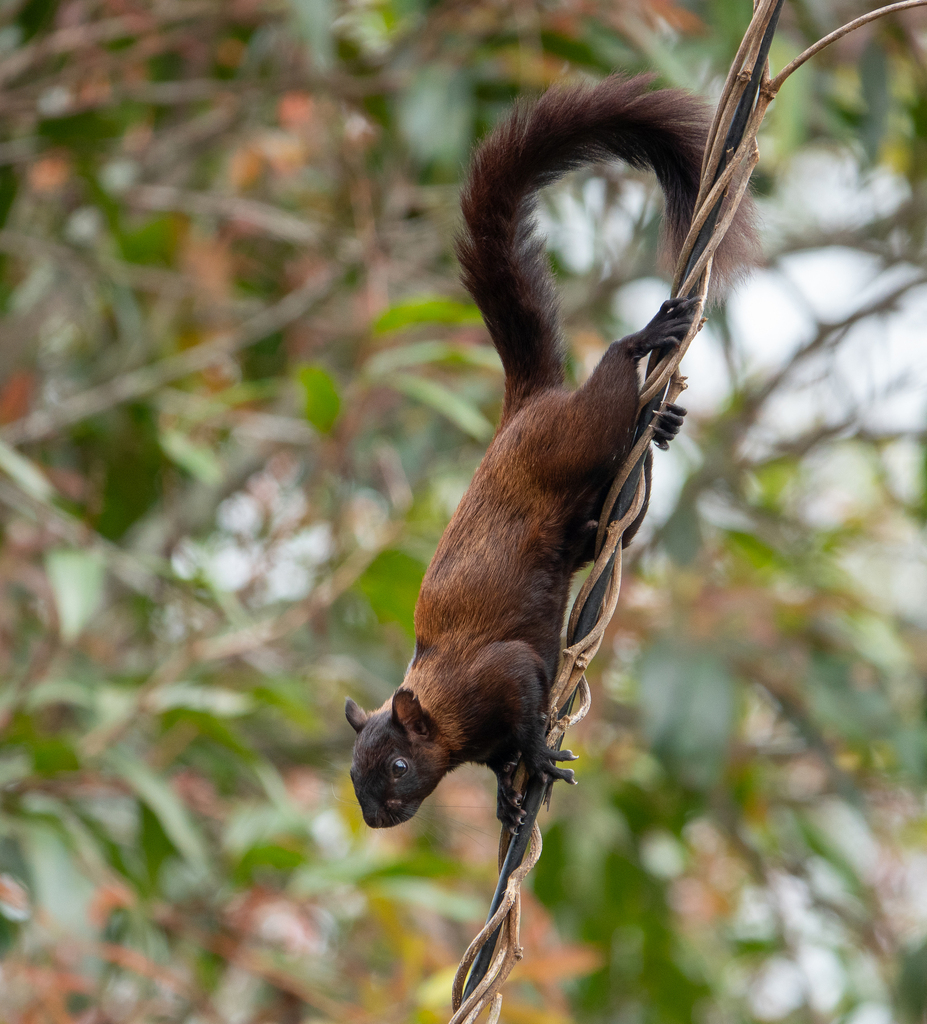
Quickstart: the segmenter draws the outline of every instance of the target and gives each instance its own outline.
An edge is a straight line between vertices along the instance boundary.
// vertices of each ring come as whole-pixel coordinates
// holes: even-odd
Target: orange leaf
[[[308,93],[295,91],[291,91],[283,95],[278,102],[277,113],[280,125],[288,130],[295,131],[308,127],[314,116],[314,100]]]
[[[526,954],[518,969],[520,976],[539,982],[547,983],[555,981],[560,981],[589,974],[601,967],[604,961],[603,953],[591,946],[567,945],[540,956]]]
[[[34,385],[34,377],[29,371],[17,371],[12,373],[5,385],[0,392],[0,423],[6,424],[22,417],[28,412]]]
[[[54,193],[60,190],[70,177],[71,169],[69,161],[61,155],[49,155],[38,160],[28,168],[28,178],[31,188],[38,193]]]
[[[252,146],[246,145],[236,150],[232,155],[229,167],[229,177],[232,187],[237,191],[241,191],[253,185],[259,179],[264,163],[262,155]]]

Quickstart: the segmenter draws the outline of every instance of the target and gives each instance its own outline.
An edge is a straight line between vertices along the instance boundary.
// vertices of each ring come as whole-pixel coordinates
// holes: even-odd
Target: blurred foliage
[[[411,652],[411,614],[422,572],[491,432],[500,401],[500,365],[456,279],[452,252],[457,184],[471,144],[513,101],[563,77],[655,69],[664,83],[715,93],[748,18],[749,4],[729,0],[434,4],[413,0],[5,0],[0,6],[0,677],[0,1019],[11,1024],[439,1022],[447,1018],[452,970],[485,912],[496,869],[491,775],[470,767],[450,777],[411,824],[382,834],[364,829],[346,774],[353,734],[342,715],[345,694],[375,707],[397,686]],[[555,793],[542,856],[525,897],[524,959],[511,979],[505,1022],[924,1022],[927,1003],[927,582],[927,455],[922,408],[915,428],[810,400],[800,388],[828,376],[856,328],[884,329],[924,287],[927,154],[926,22],[916,14],[871,26],[823,54],[785,86],[764,129],[757,185],[766,227],[767,278],[810,253],[857,255],[886,288],[843,311],[808,302],[803,338],[757,362],[722,309],[702,336],[722,398],[691,422],[657,475],[676,473],[679,493],[634,546],[619,611],[591,673],[595,708],[576,733],[580,787]],[[561,280],[574,375],[580,379],[625,324],[620,299],[652,279],[659,212],[646,179],[613,167],[560,188],[542,212]],[[868,4],[788,5],[773,54],[777,65]],[[813,215],[816,174],[833,165],[858,184],[858,197],[839,218]],[[784,302],[751,310],[786,336]],[[878,353],[853,364],[850,381],[869,375]],[[923,312],[906,330],[925,342]]]

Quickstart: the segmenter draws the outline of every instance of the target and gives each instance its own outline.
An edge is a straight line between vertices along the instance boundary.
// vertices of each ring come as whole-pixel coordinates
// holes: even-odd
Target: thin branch
[[[160,907],[153,915],[160,926],[191,940],[245,972],[261,978],[280,991],[287,992],[339,1024],[385,1024],[385,1020],[397,1020],[392,1014],[373,1016],[361,1008],[326,995],[303,979],[296,976],[231,935],[210,934],[191,925],[189,918],[167,907]]]
[[[103,961],[139,976],[151,979],[187,1001],[201,1013],[216,1024],[222,1024],[226,1019],[216,1008],[209,996],[199,990],[189,981],[181,977],[175,972],[157,963],[138,950],[112,942],[80,943],[79,948]]]
[[[148,708],[153,695],[162,687],[175,682],[192,666],[246,656],[281,639],[308,624],[323,611],[328,608],[352,586],[376,557],[398,539],[404,527],[404,523],[396,522],[382,530],[376,546],[356,550],[323,582],[304,599],[290,606],[282,614],[251,623],[232,631],[192,640],[164,662],[135,693],[131,709],[120,718],[86,735],[82,745],[85,755],[97,755],[118,740]]]
[[[80,284],[89,288],[94,286],[95,282],[92,274],[79,253],[72,248],[52,241],[9,228],[0,229],[0,251],[19,257],[26,255],[52,260],[65,265],[68,273],[80,279]]]
[[[859,806],[863,799],[853,777],[839,766],[826,739],[808,714],[802,702],[788,681],[783,683],[773,677],[771,673],[762,671],[754,664],[740,665],[740,670],[746,678],[751,679],[767,693],[778,706],[784,717],[788,719],[808,744],[810,750],[817,754],[828,774],[835,791],[852,806]]]
[[[142,185],[129,190],[124,197],[130,205],[146,210],[171,212],[180,211],[196,215],[215,216],[229,219],[281,240],[303,245],[313,244],[318,241],[319,233],[315,226],[270,204],[221,193],[197,192],[166,185]]]
[[[888,293],[855,311],[840,321],[820,324],[814,336],[796,351],[789,361],[776,373],[769,378],[746,399],[745,409],[753,413],[747,419],[754,420],[760,408],[767,400],[791,375],[799,365],[805,362],[814,355],[835,347],[846,335],[853,326],[872,316],[884,315],[894,310],[901,299],[913,289],[927,284],[927,273],[900,285]]]
[[[6,142],[0,143],[0,166],[6,166],[18,163],[28,162],[34,158],[41,146],[41,140],[36,136],[30,136],[13,139]]]
[[[64,400],[52,409],[39,410],[9,425],[0,432],[0,439],[11,445],[29,443],[50,437],[63,428],[126,402],[138,399],[169,383],[205,369],[226,358],[233,353],[256,343],[293,322],[328,294],[333,284],[331,276],[312,278],[278,302],[255,315],[238,330],[201,344],[158,363],[129,372]]]
[[[60,29],[29,45],[22,47],[0,64],[0,85],[21,74],[44,57],[61,55],[90,47],[113,42],[146,32],[156,31],[165,24],[192,20],[211,14],[220,15],[224,7],[213,0],[185,0],[158,5],[146,13],[135,13]]]
[[[83,522],[51,504],[44,503],[27,494],[8,480],[0,478],[0,502],[21,515],[43,524],[67,543],[77,548],[99,552],[103,557],[108,568],[124,585],[137,592],[152,598],[163,596],[162,588],[173,574],[167,566],[163,566],[163,574],[154,569],[155,559],[151,559],[152,565],[148,565],[98,534]]]
[[[358,549],[303,601],[293,605],[277,617],[249,625],[232,632],[193,642],[185,657],[188,664],[199,664],[244,656],[281,639],[310,622],[321,611],[328,607],[350,588],[379,554],[397,541],[405,525],[401,523],[395,523],[383,531],[375,547]]]
[[[850,432],[856,421],[856,415],[850,417],[846,417],[835,423],[819,425],[787,441],[776,444],[762,459],[746,459],[740,464],[745,467],[753,466],[760,468],[769,462],[786,457],[801,460],[820,445],[842,437],[851,438]]]
[[[904,0],[868,13],[857,18],[825,36],[795,58],[778,74],[768,82],[767,89],[770,95],[775,95],[789,76],[812,57],[828,46],[846,35],[867,24],[890,14],[927,5],[927,0]]]

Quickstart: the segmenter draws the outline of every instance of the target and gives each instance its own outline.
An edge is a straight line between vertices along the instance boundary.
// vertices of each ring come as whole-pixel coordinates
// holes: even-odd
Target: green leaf
[[[450,1006],[450,994],[452,990],[457,967],[452,965],[436,971],[423,980],[418,986],[415,993],[416,1000],[422,1008],[432,1011],[437,1016],[439,1012]],[[442,1017],[447,1015],[443,1012]]]
[[[483,321],[478,308],[472,303],[466,303],[443,297],[422,297],[393,305],[380,316],[373,324],[373,333],[382,334],[399,330],[412,325],[427,323],[448,324],[478,324]]]
[[[151,706],[159,712],[180,708],[203,712],[222,717],[236,717],[250,712],[254,705],[250,697],[240,692],[217,686],[202,686],[186,682],[179,682],[166,686],[162,686],[151,696]]]
[[[138,115],[140,108],[130,103],[111,105],[99,110],[93,110],[57,117],[46,118],[38,123],[38,133],[57,146],[66,146],[84,153],[99,152],[107,141],[117,138]]]
[[[44,910],[55,924],[77,935],[89,937],[95,929],[91,923],[88,910],[95,886],[79,868],[79,858],[57,830],[44,822],[36,822],[24,830],[24,846],[34,890],[36,905]]]
[[[18,184],[18,178],[14,169],[9,166],[0,167],[0,228],[4,227],[17,192]]]
[[[399,96],[399,122],[411,150],[418,159],[426,163],[434,161],[448,169],[455,167],[464,159],[470,139],[473,119],[473,91],[469,74],[452,66],[435,63],[422,65],[414,74],[409,85]]]
[[[909,949],[903,954],[898,983],[898,998],[903,1014],[903,1019],[914,1024],[920,1024],[927,1014],[927,953],[927,941],[919,945]]]
[[[783,567],[783,561],[776,550],[751,533],[732,530],[727,533],[728,543],[732,552],[746,559],[755,569],[766,570]]]
[[[318,366],[304,365],[297,370],[297,376],[306,393],[305,417],[321,434],[330,432],[340,411],[341,399],[334,380],[325,370]]]
[[[383,622],[397,621],[410,636],[414,636],[413,614],[425,569],[424,563],[401,551],[388,550],[381,553],[368,567],[356,583],[357,588],[366,596],[379,620]]]
[[[860,79],[867,109],[862,124],[861,139],[870,160],[875,161],[878,156],[880,145],[885,134],[889,115],[892,107],[890,88],[889,61],[883,46],[872,39],[863,52],[859,65]]]
[[[70,680],[50,679],[37,684],[29,689],[24,705],[27,709],[32,710],[54,704],[61,704],[88,709],[94,709],[98,698],[95,689]]]
[[[33,462],[23,456],[13,448],[0,441],[0,470],[10,477],[25,491],[34,498],[45,503],[51,502],[55,496],[55,489]]]
[[[91,551],[63,549],[54,549],[46,555],[46,570],[55,599],[61,635],[65,641],[71,641],[77,637],[99,609],[102,599],[105,580],[105,570],[103,560],[98,553]]]
[[[255,874],[260,872],[261,867],[283,872],[291,871],[306,862],[304,854],[297,850],[273,843],[252,846],[243,856],[234,871],[235,880],[242,885],[251,884]]]
[[[489,346],[466,345],[433,341],[425,341],[382,350],[368,359],[364,365],[364,373],[372,377],[384,376],[398,369],[426,364],[437,364],[467,366],[502,371],[501,361],[495,349]]]
[[[355,852],[350,852],[341,857],[328,859],[321,859],[308,863],[298,871],[292,883],[292,891],[302,896],[312,896],[330,891],[335,887],[348,883],[355,884],[369,877],[376,868],[378,861],[368,849]]]
[[[279,392],[281,386],[279,380],[261,380],[251,381],[245,380],[237,383],[209,396],[208,401],[214,403],[216,408],[233,407],[237,405],[261,401],[275,397]]]
[[[463,431],[478,441],[485,442],[491,438],[494,431],[493,425],[476,406],[458,394],[436,382],[410,375],[397,373],[390,376],[387,381],[395,389],[439,412]]]
[[[606,70],[597,58],[593,49],[589,43],[578,39],[572,34],[549,31],[543,31],[539,33],[544,51],[564,60],[580,66],[588,66],[602,70]],[[656,44],[656,37],[652,43]]]
[[[808,66],[791,76],[788,89],[781,90],[766,119],[767,128],[771,137],[777,160],[786,160],[800,148],[808,134],[809,113],[814,109],[815,95],[815,79]],[[771,51],[771,61],[774,67],[782,68],[793,55],[784,39],[774,39]]]
[[[699,516],[694,507],[683,503],[678,506],[667,521],[663,529],[663,543],[670,557],[680,566],[688,566],[696,559],[702,544],[702,534]]]
[[[716,781],[726,758],[728,741],[734,724],[735,696],[734,683],[722,662],[710,654],[663,644],[649,651],[643,659],[640,676],[641,702],[644,729],[655,750],[688,786],[707,788]]]
[[[325,69],[331,65],[334,53],[334,42],[332,28],[335,18],[334,5],[331,0],[288,0],[293,14],[293,19],[300,35],[309,44],[315,64],[320,69]]]
[[[223,480],[225,474],[221,463],[209,449],[190,440],[188,436],[179,430],[166,429],[159,432],[159,444],[167,457],[192,477],[209,486],[215,486]]]
[[[8,750],[5,756],[0,757],[0,787],[5,787],[26,777],[32,769],[32,763],[27,753],[21,750],[14,753]]]
[[[28,0],[21,7],[16,19],[22,30],[22,40],[30,39],[39,32],[49,27],[53,20],[59,5],[60,0]]]
[[[263,705],[274,708],[292,725],[304,731],[312,732],[324,727],[313,705],[307,703],[299,688],[292,694],[285,691],[279,681],[273,681],[275,683],[252,687],[251,694],[254,700]]]
[[[479,919],[484,909],[480,899],[453,892],[424,879],[402,878],[392,878],[379,881],[367,889],[371,894],[402,904],[429,909],[451,920],[467,922]]]
[[[217,716],[203,711],[198,711],[185,708],[175,708],[164,713],[164,726],[170,728],[180,722],[189,723],[204,737],[234,753],[244,762],[254,761],[255,754],[225,722]]]
[[[177,850],[195,867],[205,869],[207,860],[204,843],[186,808],[169,784],[161,777],[156,775],[142,760],[111,750],[104,757],[113,773],[125,781],[155,816],[166,834]]]
[[[837,730],[846,738],[868,746],[875,737],[891,737],[895,726],[895,716],[887,696],[878,688],[858,689],[853,682],[853,661],[816,652],[806,670],[805,683],[809,703],[815,719]]]
[[[119,236],[119,242],[124,258],[131,263],[147,264],[167,267],[171,265],[177,244],[178,233],[177,222],[172,215],[166,214],[151,219],[136,230],[121,232]]]
[[[53,776],[59,773],[79,770],[80,764],[72,746],[59,737],[49,737],[34,741],[31,746],[33,761],[33,767],[36,774],[44,776]]]

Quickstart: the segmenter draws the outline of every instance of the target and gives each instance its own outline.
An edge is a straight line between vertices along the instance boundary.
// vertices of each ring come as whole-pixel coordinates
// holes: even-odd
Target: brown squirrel
[[[553,280],[533,220],[537,191],[579,165],[614,157],[654,170],[664,191],[668,249],[676,256],[688,230],[696,197],[709,119],[701,102],[679,90],[650,91],[652,76],[610,77],[594,87],[551,88],[532,108],[517,107],[476,150],[462,198],[465,228],[456,245],[465,284],[479,307],[505,370],[505,388],[500,425],[426,572],[415,610],[415,652],[401,687],[378,710],[368,714],[348,698],[345,715],[356,732],[351,776],[366,824],[377,828],[408,821],[446,773],[467,761],[487,764],[498,778],[498,817],[513,832],[524,818],[512,780],[520,756],[531,774],[573,782],[573,772],[555,762],[574,759],[572,752],[549,750],[544,739],[549,695],[560,652],[560,637],[572,576],[593,555],[596,527],[610,483],[632,447],[639,400],[638,361],[655,348],[680,345],[696,311],[697,299],[670,299],[643,330],[612,344],[586,382],[572,393],[564,387],[560,318]],[[738,214],[714,260],[715,273],[735,272],[750,255],[752,230],[747,211]],[[669,405],[656,417],[655,442],[663,448],[680,428],[685,410]],[[643,518],[646,504],[622,541],[627,545]]]

